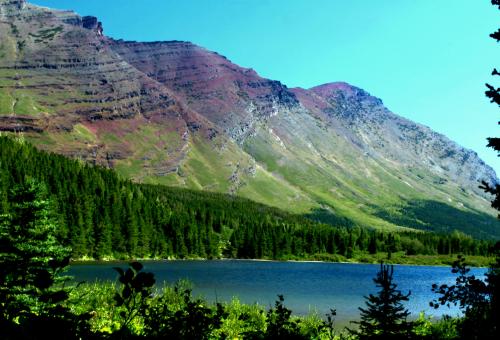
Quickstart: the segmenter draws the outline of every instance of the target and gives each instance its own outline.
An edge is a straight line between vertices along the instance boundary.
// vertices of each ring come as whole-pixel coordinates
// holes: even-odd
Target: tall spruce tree
[[[68,265],[70,250],[60,245],[56,237],[56,226],[52,217],[45,187],[41,184],[29,179],[25,184],[15,186],[8,194],[9,209],[0,216],[0,318],[4,320],[11,320],[31,314],[41,315],[47,308],[52,307],[67,298],[67,292],[61,289],[54,289],[53,286],[65,278],[59,274]]]
[[[398,286],[393,282],[393,266],[381,264],[380,269],[373,281],[380,290],[376,295],[370,294],[366,299],[366,308],[359,308],[361,319],[359,322],[352,322],[359,325],[359,329],[348,329],[352,334],[357,336],[361,339],[409,339],[412,335],[413,323],[406,321],[410,313],[404,306],[403,302],[409,300],[410,292],[405,295],[395,288]]]

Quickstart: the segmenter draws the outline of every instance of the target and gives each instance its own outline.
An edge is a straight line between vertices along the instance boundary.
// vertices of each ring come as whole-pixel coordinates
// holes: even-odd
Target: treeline
[[[11,205],[8,196],[10,188],[32,179],[45,184],[57,223],[59,240],[71,247],[73,258],[175,258],[196,257],[210,258],[223,257],[283,259],[291,256],[304,257],[314,254],[336,254],[349,258],[356,252],[374,253],[405,251],[408,255],[421,254],[444,254],[491,255],[492,243],[488,241],[479,241],[460,233],[445,235],[421,232],[385,233],[347,225],[332,226],[316,222],[302,216],[292,214],[245,199],[217,193],[202,192],[156,185],[136,184],[117,175],[114,171],[50,153],[40,151],[28,143],[0,135],[0,213],[8,212]]]
[[[344,228],[318,224],[311,228],[284,226],[276,228],[266,225],[250,225],[245,223],[235,230],[230,238],[229,257],[244,258],[287,258],[293,255],[300,257],[306,257],[312,254],[335,254],[340,255],[348,259],[353,257],[355,253],[362,252],[373,254],[380,252],[385,252],[389,254],[403,251],[408,255],[445,255],[460,254],[490,256],[492,252],[492,243],[488,241],[479,241],[458,231],[448,235],[420,232],[411,232],[391,233],[375,231],[360,227]]]

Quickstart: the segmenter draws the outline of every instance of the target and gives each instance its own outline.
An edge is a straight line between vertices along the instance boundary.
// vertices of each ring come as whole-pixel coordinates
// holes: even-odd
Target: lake
[[[145,271],[153,272],[158,283],[166,282],[173,283],[181,279],[187,279],[193,283],[193,291],[195,295],[201,295],[210,301],[230,301],[234,295],[243,302],[251,304],[256,302],[266,307],[273,305],[278,293],[285,296],[285,305],[298,315],[303,315],[315,310],[323,316],[332,308],[337,309],[337,321],[341,324],[345,324],[350,320],[358,319],[359,313],[358,307],[364,307],[364,296],[377,291],[373,280],[381,265],[310,262],[283,262],[234,260],[182,261],[144,261]],[[431,284],[454,283],[455,277],[449,267],[394,265],[394,281],[403,293],[411,292],[410,301],[406,304],[413,316],[417,317],[420,311],[437,317],[445,314],[456,315],[459,310],[442,307],[436,310],[429,307],[429,302],[437,296],[431,292]],[[72,265],[69,272],[77,281],[116,280],[118,274],[111,268],[116,266],[127,268],[127,263],[108,263],[77,264]],[[481,277],[486,272],[486,268],[472,268],[471,273]]]

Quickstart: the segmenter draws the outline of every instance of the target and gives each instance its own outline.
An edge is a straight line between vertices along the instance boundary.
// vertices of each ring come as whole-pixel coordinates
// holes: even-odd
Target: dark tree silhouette
[[[393,282],[393,266],[381,264],[380,270],[377,275],[373,280],[380,291],[375,295],[371,294],[365,298],[367,309],[359,308],[361,317],[360,322],[352,322],[359,325],[359,329],[355,330],[349,329],[352,334],[357,336],[361,339],[400,339],[411,338],[413,325],[412,323],[406,320],[410,313],[404,306],[403,302],[409,300],[410,292],[405,295],[395,288],[398,286]]]
[[[468,275],[469,270],[466,266],[464,257],[459,256],[453,265],[452,272],[458,274],[455,285],[433,285],[433,291],[441,295],[438,299],[429,304],[437,309],[440,305],[457,305],[463,310],[464,315],[458,327],[460,338],[465,339],[496,339],[500,338],[499,330],[500,326],[500,242],[497,242],[495,248],[496,260],[487,272],[485,281],[477,278],[473,275]],[[495,196],[491,206],[500,212],[500,185],[487,183],[483,180],[481,188]],[[486,84],[487,90],[485,94],[492,102],[500,107],[500,88],[496,88],[492,85]],[[487,146],[492,148],[500,154],[500,138],[489,137]],[[500,43],[500,29],[489,36]],[[500,10],[500,0],[493,0],[490,2]],[[500,75],[496,68],[492,72],[493,77]]]
[[[469,274],[470,269],[466,266],[464,257],[459,256],[452,266],[452,272],[458,275],[454,285],[448,285],[444,284],[440,286],[434,284],[432,290],[441,296],[438,299],[430,303],[431,307],[437,308],[442,305],[457,305],[464,313],[464,317],[461,321],[458,328],[461,339],[497,339],[500,324],[499,315],[500,302],[499,297],[500,284],[499,279],[500,257],[497,256],[496,262],[486,275],[486,282]]]
[[[483,181],[481,187],[487,192],[495,196],[492,202],[492,207],[500,211],[500,184],[493,184]],[[491,103],[495,103],[496,105],[500,106],[500,88],[499,88],[487,83],[486,85],[487,89],[485,95],[490,99]],[[487,146],[492,148],[499,153],[498,155],[500,156],[500,138],[496,137],[489,137]],[[500,28],[495,32],[490,34],[490,37],[494,39],[498,42],[500,42]],[[500,0],[492,0],[492,5],[497,6],[500,11]],[[496,68],[494,68],[491,74],[494,76],[500,75]]]
[[[120,291],[116,292],[114,298],[117,307],[124,307],[124,309],[119,313],[122,318],[121,331],[126,333],[128,327],[136,317],[143,313],[147,305],[147,300],[152,294],[152,289],[156,281],[153,273],[142,272],[143,266],[140,262],[132,262],[126,271],[118,267],[113,268],[119,273],[119,281],[122,285]]]

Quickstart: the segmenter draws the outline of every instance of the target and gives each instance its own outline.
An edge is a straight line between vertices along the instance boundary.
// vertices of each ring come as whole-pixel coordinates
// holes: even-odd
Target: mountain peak
[[[362,89],[345,82],[332,82],[310,88],[310,92],[311,91],[320,96],[328,100],[337,100],[340,98],[353,98],[359,101],[365,101],[377,105],[384,105],[381,99],[373,96],[369,93]]]
[[[354,86],[346,82],[330,82],[310,88],[310,90],[319,95],[325,97],[330,97],[335,94],[339,93],[343,93],[345,95],[353,95],[360,94],[368,95],[370,94],[360,88]]]
[[[347,90],[355,88],[354,86],[346,82],[339,81],[337,82],[331,82],[323,84],[311,88],[309,89],[314,91],[317,90]]]

